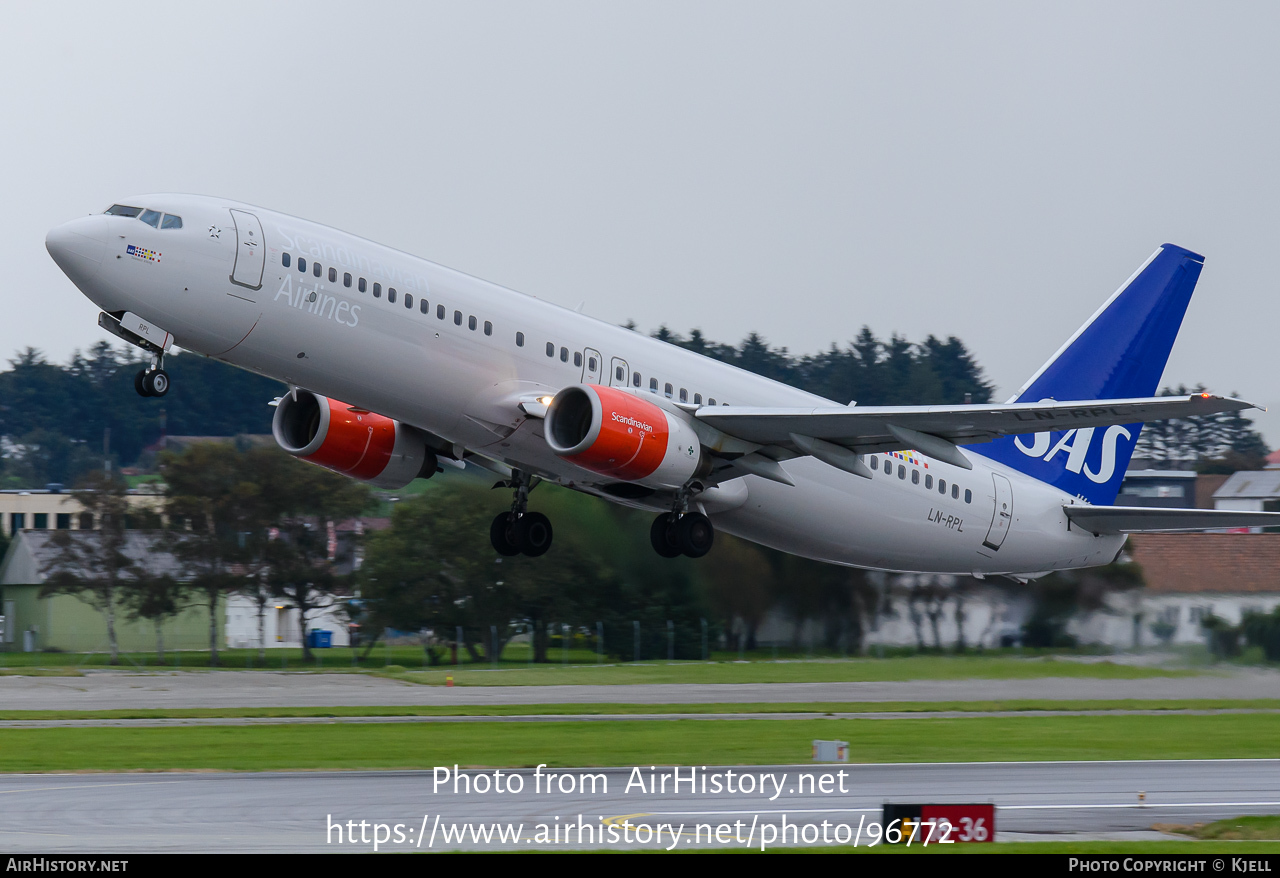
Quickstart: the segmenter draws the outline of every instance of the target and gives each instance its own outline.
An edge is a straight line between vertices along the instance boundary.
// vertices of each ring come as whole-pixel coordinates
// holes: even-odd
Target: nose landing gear
[[[162,397],[166,395],[171,385],[170,379],[166,371],[158,366],[154,366],[139,371],[135,376],[134,385],[139,395],[145,397]]]
[[[515,469],[509,484],[515,493],[511,511],[502,513],[495,517],[490,527],[490,540],[496,552],[507,557],[523,554],[530,557],[539,557],[549,551],[553,538],[553,531],[550,521],[544,514],[527,511],[529,491],[537,484],[527,474]]]

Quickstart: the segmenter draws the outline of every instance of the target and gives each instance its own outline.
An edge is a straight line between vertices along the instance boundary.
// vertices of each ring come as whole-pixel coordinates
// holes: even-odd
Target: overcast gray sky
[[[881,336],[957,335],[970,347],[1004,398],[1032,373],[1162,241],[1204,253],[1207,264],[1165,376],[1166,382],[1202,383],[1273,407],[1257,420],[1273,446],[1280,444],[1275,247],[1280,184],[1277,172],[1280,5],[1257,3],[646,3],[427,3],[9,4],[0,38],[0,153],[4,194],[0,246],[7,274],[0,356],[31,344],[59,362],[105,335],[95,325],[96,310],[59,272],[42,247],[48,228],[137,192],[180,191],[223,195],[318,220],[534,295],[619,323],[702,330],[713,339],[736,342],[752,329],[798,353],[851,339],[864,323]]]

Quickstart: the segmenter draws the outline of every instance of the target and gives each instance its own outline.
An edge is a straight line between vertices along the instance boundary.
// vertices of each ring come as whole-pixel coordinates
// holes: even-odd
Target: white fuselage
[[[70,277],[104,312],[131,312],[172,334],[179,346],[399,420],[492,459],[596,495],[607,480],[556,457],[543,439],[542,421],[524,416],[518,400],[578,383],[624,386],[647,395],[656,380],[656,394],[694,402],[762,406],[833,405],[829,401],[668,344],[324,226],[261,208],[209,197],[165,194],[124,201],[183,217],[182,229],[154,228],[135,218],[97,215],[73,221],[51,232],[73,256],[58,260]],[[967,574],[1025,574],[1109,563],[1118,553],[1124,537],[1099,537],[1070,527],[1062,509],[1069,495],[970,451],[972,471],[917,455],[881,455],[873,479],[857,477],[807,456],[783,463],[794,487],[750,475],[705,494],[704,508],[720,530],[791,553],[840,564],[888,570]],[[261,257],[239,255],[233,209],[261,223]],[[1012,518],[996,550],[985,544],[996,517],[997,491],[1005,478],[1010,487],[998,500],[1011,504]],[[261,286],[256,283],[251,257],[262,259]],[[629,505],[663,510],[631,499]]]

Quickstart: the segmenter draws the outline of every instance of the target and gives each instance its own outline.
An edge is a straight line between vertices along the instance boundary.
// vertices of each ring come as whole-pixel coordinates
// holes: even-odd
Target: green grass
[[[1171,824],[1163,824],[1158,827],[1164,831],[1181,833],[1199,839],[1230,840],[1280,840],[1280,815],[1249,816],[1226,819],[1207,824],[1195,824],[1190,826]]]
[[[1213,710],[1280,711],[1280,699],[1232,700],[1234,699],[1126,700],[1035,700],[919,702],[851,702],[651,704],[611,703],[510,705],[458,705],[178,708],[87,710],[0,710],[0,721],[27,720],[98,720],[176,718],[237,718],[244,717],[277,718],[314,717],[559,716],[773,713],[810,713],[814,714],[903,712],[927,714],[946,711],[985,712],[1026,712],[1030,718],[1038,711]]]
[[[1114,716],[881,720],[821,720],[627,721],[553,722],[534,724],[342,724],[211,727],[0,729],[0,772],[104,770],[257,770],[428,769],[437,765],[516,767],[545,763],[551,766],[598,766],[644,764],[760,764],[809,762],[812,738],[847,739],[855,762],[1013,761],[1272,757],[1280,734],[1280,715],[1247,714],[1203,716]]]
[[[919,655],[889,658],[749,660],[620,663],[597,664],[586,650],[570,651],[580,664],[551,663],[535,665],[513,659],[494,666],[482,663],[424,669],[425,653],[417,646],[396,646],[388,650],[379,646],[356,667],[349,649],[316,650],[312,662],[303,662],[301,649],[271,649],[263,661],[253,649],[220,651],[220,668],[237,669],[376,673],[404,681],[429,685],[444,685],[449,675],[460,686],[600,684],[755,683],[898,681],[921,679],[999,679],[1055,677],[1126,679],[1196,675],[1205,672],[1199,669],[1135,666],[1102,661],[1079,662],[1050,655],[1021,657],[1010,655]],[[26,668],[108,668],[106,653],[0,653],[0,672],[19,672]],[[208,669],[208,652],[194,650],[169,653],[161,665],[151,653],[122,653],[119,670]],[[517,659],[526,648],[519,643],[507,650]],[[553,650],[552,659],[559,659],[559,650]]]

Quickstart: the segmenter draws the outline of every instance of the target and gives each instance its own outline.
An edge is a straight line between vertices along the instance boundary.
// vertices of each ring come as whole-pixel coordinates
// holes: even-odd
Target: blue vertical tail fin
[[[1163,244],[1010,400],[1019,402],[1089,400],[1154,396],[1204,263],[1203,257],[1173,244]],[[1098,506],[1113,504],[1143,424],[1102,427],[1003,438],[968,448]]]

